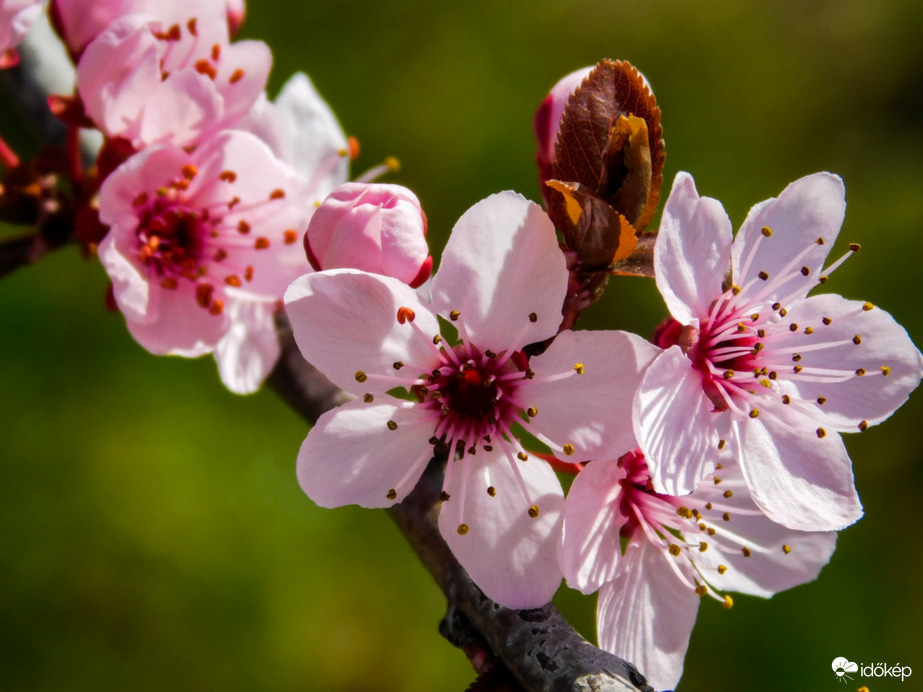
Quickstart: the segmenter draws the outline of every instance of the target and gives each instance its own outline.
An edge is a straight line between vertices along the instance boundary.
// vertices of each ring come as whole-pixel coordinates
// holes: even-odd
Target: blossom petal
[[[217,73],[215,82],[223,97],[224,107],[224,117],[222,123],[225,127],[233,126],[235,122],[245,115],[265,89],[272,62],[271,50],[263,41],[247,40],[228,44],[222,50],[222,55],[217,64]]]
[[[337,507],[354,503],[369,508],[387,507],[404,498],[416,485],[434,451],[427,441],[433,431],[433,425],[424,409],[384,396],[371,403],[356,399],[322,415],[309,433],[300,450],[297,463],[298,480],[305,493],[321,507]]]
[[[293,282],[285,294],[285,305],[297,343],[304,357],[341,388],[356,394],[387,391],[397,385],[393,382],[383,383],[372,378],[362,384],[356,381],[357,372],[395,375],[394,362],[406,363],[411,378],[430,371],[438,360],[432,338],[440,332],[437,318],[414,290],[396,279],[349,269],[337,269],[303,276]],[[403,307],[410,308],[416,317],[401,324],[398,320],[398,310]]]
[[[456,557],[482,591],[490,598],[509,608],[535,608],[548,604],[561,582],[562,573],[556,556],[562,526],[564,497],[560,484],[550,466],[538,460],[510,462],[500,450],[491,453],[468,455],[453,463],[457,465],[447,476],[445,488],[451,499],[442,503],[438,522],[440,531]],[[516,463],[534,504],[540,512],[534,519],[529,513],[530,504],[523,496],[510,464]],[[462,523],[468,528],[463,534],[458,531]],[[495,495],[488,494],[488,487],[495,487]]]
[[[734,422],[735,440],[742,471],[755,503],[772,520],[788,528],[806,531],[826,531],[843,529],[862,517],[862,508],[855,488],[850,459],[839,435],[832,434],[821,438],[805,430],[802,422],[767,415]]]
[[[742,286],[762,272],[767,272],[772,289],[765,290],[762,282],[756,282],[754,290],[764,291],[763,300],[769,302],[792,295],[804,296],[816,284],[827,256],[837,237],[845,215],[845,188],[840,177],[828,173],[818,173],[800,179],[787,186],[779,196],[755,205],[751,210],[735,239],[732,251],[733,276],[736,284]],[[765,226],[773,231],[771,237],[765,237],[762,230]]]
[[[240,297],[228,302],[228,311],[231,326],[216,346],[214,356],[217,362],[220,378],[227,388],[238,394],[249,394],[256,391],[271,371],[279,357],[280,348],[275,328],[275,302],[251,300]]]
[[[307,192],[313,200],[320,201],[336,187],[348,179],[349,158],[340,154],[348,149],[347,139],[335,115],[304,73],[299,72],[294,74],[284,85],[276,101],[280,121],[287,134],[285,151],[277,154],[293,167],[309,182]]]
[[[575,477],[565,502],[564,533],[561,551],[561,562],[565,578],[569,586],[587,594],[596,591],[605,583],[615,579],[621,563],[621,549],[619,532],[628,519],[619,511],[618,503],[621,488],[619,481],[626,475],[614,460],[601,460],[590,463]]]
[[[175,355],[193,358],[211,352],[230,327],[227,314],[213,315],[197,304],[190,284],[183,284],[179,289],[170,290],[155,286],[150,287],[147,315],[141,320],[136,320],[126,311],[126,324],[130,333],[145,349],[156,355]],[[114,282],[116,300],[121,310],[120,293]]]
[[[138,147],[160,143],[170,143],[178,145],[186,145],[199,141],[212,130],[221,111],[221,102],[213,85],[207,77],[191,70],[182,70],[171,74],[163,81],[158,80],[147,86],[147,100],[138,118],[138,129],[132,141]],[[150,96],[153,91],[157,96]]]
[[[806,379],[790,378],[800,396],[811,402],[822,400],[824,405],[816,407],[819,422],[833,429],[856,431],[861,420],[870,425],[883,421],[905,402],[910,394],[919,384],[923,370],[923,358],[904,329],[885,311],[857,301],[850,301],[834,294],[822,294],[793,303],[779,329],[788,337],[783,343],[787,353],[800,355],[799,364]],[[812,375],[813,369],[820,369],[830,375]],[[815,350],[819,344],[830,344],[827,348]]]
[[[685,654],[698,610],[699,596],[679,581],[665,560],[671,558],[646,540],[628,545],[617,578],[600,588],[597,609],[597,628],[600,647],[635,664],[655,689],[672,689],[681,678]]]
[[[707,472],[714,468],[718,455],[719,436],[716,427],[720,414],[713,412],[713,406],[703,390],[702,377],[677,345],[659,355],[647,370],[634,398],[633,418],[634,432],[647,460],[655,491],[671,495],[683,495],[693,491]]]
[[[689,507],[695,506],[701,514],[694,520],[707,524],[716,531],[714,538],[703,536],[708,548],[694,556],[696,566],[710,586],[720,591],[733,591],[765,597],[815,579],[832,555],[836,541],[836,532],[807,532],[788,529],[767,518],[753,502],[739,466],[731,454],[725,453],[721,459],[722,468],[716,472],[714,483],[707,479],[690,498]]]
[[[681,171],[676,177],[669,197],[666,202],[655,246],[654,261],[656,282],[672,316],[684,325],[707,316],[712,299],[721,294],[723,277],[729,261],[732,241],[732,224],[719,200],[698,196],[692,176]]]
[[[471,339],[480,346],[498,353],[509,348],[517,349],[555,334],[562,320],[561,313],[568,277],[563,254],[559,248],[554,227],[542,208],[514,192],[500,192],[479,202],[466,211],[454,227],[432,286],[434,308],[444,316],[457,309]]]
[[[538,411],[534,428],[545,437],[561,446],[569,443],[575,447],[573,462],[608,456],[618,457],[636,445],[631,424],[632,398],[645,367],[653,360],[659,349],[634,334],[618,331],[564,331],[558,335],[545,353],[530,360],[530,366],[537,376],[521,388],[524,407],[535,407]],[[544,379],[563,373],[575,373],[570,377],[548,381]],[[583,365],[583,375],[577,375],[574,371],[577,365]]]

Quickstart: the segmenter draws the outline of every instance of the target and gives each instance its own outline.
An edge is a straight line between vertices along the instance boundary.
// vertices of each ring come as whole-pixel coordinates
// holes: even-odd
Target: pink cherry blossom
[[[255,390],[270,371],[280,352],[272,321],[287,283],[309,269],[298,239],[310,213],[305,204],[295,196],[300,184],[296,173],[274,158],[264,143],[248,133],[228,131],[190,151],[170,146],[150,147],[133,156],[109,176],[100,190],[100,219],[112,228],[99,247],[99,256],[113,283],[114,297],[134,338],[152,353],[193,357],[214,351],[224,383],[235,392],[244,393]]]
[[[534,118],[534,129],[537,140],[536,160],[539,168],[540,181],[543,197],[545,194],[545,182],[553,177],[552,168],[555,157],[555,147],[561,119],[567,102],[572,94],[592,71],[594,66],[590,66],[575,71],[564,77],[555,84],[538,109]]]
[[[393,277],[415,288],[428,280],[433,263],[426,242],[426,219],[416,195],[404,186],[375,183],[346,183],[332,192],[313,215],[305,236],[304,245],[311,265],[317,270],[349,267]]]
[[[556,451],[578,461],[631,442],[630,411],[633,388],[656,349],[639,338],[620,332],[562,332],[542,355],[528,357],[523,348],[556,334],[568,275],[551,222],[540,207],[509,191],[491,196],[468,210],[456,224],[433,282],[431,303],[398,279],[347,269],[323,271],[297,279],[286,292],[285,303],[298,345],[307,359],[356,399],[322,416],[308,435],[298,456],[298,477],[304,491],[318,504],[329,508],[353,503],[368,507],[386,507],[407,496],[437,451],[449,452],[439,519],[440,531],[463,566],[488,596],[512,608],[543,606],[555,592],[561,576],[556,557],[564,492],[550,466],[525,448],[515,432],[520,426]],[[408,397],[390,395],[401,387]],[[452,328],[441,331],[440,317]]]
[[[587,594],[598,590],[597,628],[600,647],[635,663],[657,690],[671,688],[678,682],[701,596],[709,596],[729,609],[734,600],[721,592],[734,591],[764,597],[815,579],[832,554],[836,539],[835,532],[802,532],[784,528],[766,518],[751,500],[740,470],[730,454],[723,455],[720,467],[703,478],[692,494],[680,497],[656,493],[651,487],[650,472],[639,449],[617,460],[590,461],[575,479],[566,500],[561,560],[567,584]]]
[[[349,143],[333,112],[304,73],[295,73],[283,86],[274,103],[261,95],[248,114],[235,125],[235,129],[243,129],[251,132],[267,143],[277,157],[294,168],[303,179],[303,188],[299,195],[318,205],[334,189],[348,180],[349,166]]]
[[[174,23],[185,24],[190,17],[211,16],[212,10],[221,5],[212,0],[51,0],[50,14],[55,27],[72,55],[79,58],[86,46],[102,32],[113,21],[132,14],[145,14],[162,20],[168,25]],[[245,13],[244,0],[226,0],[226,18],[232,36],[242,22]]]
[[[258,41],[229,42],[227,21],[222,7],[211,3],[208,13],[202,8],[181,14],[183,21],[168,21],[147,15],[128,15],[109,24],[84,51],[77,68],[77,87],[88,115],[107,136],[125,138],[137,149],[154,144],[193,145],[203,141],[222,129],[230,127],[247,113],[263,91],[271,64],[271,55],[267,45]]]
[[[41,0],[0,0],[0,68],[13,66],[19,61],[15,49],[23,39],[40,15],[42,10]]]
[[[878,307],[829,294],[806,297],[811,288],[825,281],[846,257],[822,268],[838,234],[845,212],[844,186],[839,178],[826,172],[805,177],[788,186],[779,197],[755,205],[732,243],[731,224],[718,200],[698,197],[691,175],[679,173],[666,205],[655,249],[656,283],[676,324],[661,331],[662,352],[647,371],[634,401],[634,427],[647,458],[656,491],[679,495],[692,491],[713,468],[720,447],[729,442],[756,503],[772,519],[792,529],[840,530],[861,516],[849,458],[838,432],[860,431],[887,418],[906,400],[921,378],[921,356],[902,327]]]

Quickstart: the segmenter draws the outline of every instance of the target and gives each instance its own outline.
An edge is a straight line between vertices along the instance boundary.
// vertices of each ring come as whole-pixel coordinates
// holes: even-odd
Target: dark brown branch
[[[444,593],[448,602],[448,612],[439,630],[449,641],[465,650],[478,669],[495,657],[529,690],[567,691],[576,690],[648,692],[652,689],[634,666],[590,644],[572,628],[554,606],[518,611],[503,607],[487,598],[470,579],[440,535],[437,523],[439,496],[442,486],[444,460],[434,459],[412,493],[404,501],[386,510]],[[317,416],[341,402],[346,396],[303,359],[283,323],[283,355],[270,378],[271,384],[282,397],[309,422],[314,422]]]

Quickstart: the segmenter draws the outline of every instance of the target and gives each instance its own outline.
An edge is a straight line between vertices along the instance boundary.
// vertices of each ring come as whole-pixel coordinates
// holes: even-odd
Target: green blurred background
[[[350,508],[321,511],[302,494],[294,478],[294,459],[307,427],[269,391],[241,399],[222,390],[211,359],[153,358],[132,341],[120,317],[102,310],[106,278],[97,263],[68,248],[3,280],[0,290],[0,690],[463,690],[474,676],[464,657],[437,634],[444,599],[384,513]],[[628,59],[643,71],[657,92],[667,145],[667,189],[678,169],[694,173],[700,193],[721,199],[737,225],[753,203],[777,194],[789,181],[818,170],[834,171],[847,181],[848,214],[836,256],[852,241],[865,247],[828,282],[829,289],[888,308],[918,342],[923,340],[919,269],[923,240],[923,6],[910,0],[875,3],[852,0],[801,2],[552,1],[431,3],[422,1],[273,3],[251,1],[242,36],[267,40],[275,54],[271,93],[295,70],[306,70],[363,149],[355,173],[395,154],[404,164],[393,180],[416,190],[428,215],[436,256],[456,218],[474,202],[498,190],[515,189],[538,201],[531,120],[535,108],[558,77],[605,57]],[[731,612],[704,601],[679,690],[836,690],[868,685],[872,691],[922,689],[923,553],[916,544],[923,491],[923,441],[919,435],[923,398],[919,393],[885,425],[847,439],[867,517],[841,534],[837,551],[818,581],[766,601],[738,596]],[[649,332],[666,314],[651,281],[618,277],[580,326]],[[829,662],[840,655],[857,662],[910,665],[912,679],[835,681]],[[593,638],[593,601],[563,590],[558,599],[577,627]],[[31,148],[3,97],[2,134],[27,154]]]

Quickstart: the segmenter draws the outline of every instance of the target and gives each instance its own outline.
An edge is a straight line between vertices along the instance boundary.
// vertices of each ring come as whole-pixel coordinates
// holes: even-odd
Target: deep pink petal
[[[702,537],[709,547],[696,555],[695,562],[703,578],[718,591],[732,591],[765,597],[815,579],[824,565],[830,560],[836,544],[836,532],[810,532],[787,529],[766,517],[753,502],[738,465],[730,454],[722,455],[722,468],[714,474],[720,483],[706,480],[689,499],[700,512],[700,519],[718,531],[714,538]],[[712,509],[705,507],[710,502]]]
[[[672,689],[681,678],[685,654],[698,610],[699,596],[680,582],[665,560],[671,557],[645,540],[629,546],[622,561],[617,578],[600,588],[597,609],[597,628],[600,647],[635,664],[655,689]]]
[[[302,490],[321,507],[334,507],[356,504],[369,508],[387,507],[404,498],[414,487],[433,452],[428,440],[433,431],[433,424],[425,420],[427,413],[423,408],[383,395],[370,404],[359,398],[322,415],[307,436],[298,455],[297,474]],[[392,420],[396,425],[393,430],[388,425]]]
[[[444,316],[457,309],[470,336],[479,347],[497,352],[540,341],[556,333],[562,319],[561,310],[566,290],[567,274],[564,257],[558,245],[554,227],[541,207],[512,192],[502,192],[482,200],[466,211],[455,225],[433,282],[433,305]]]
[[[560,333],[545,353],[530,360],[530,367],[537,375],[523,386],[521,397],[524,408],[535,407],[538,411],[534,424],[537,431],[560,446],[571,443],[576,451],[569,461],[581,461],[609,456],[617,457],[633,448],[635,443],[631,420],[633,393],[641,379],[641,374],[660,350],[636,335],[618,331],[567,331]],[[566,378],[547,382],[545,378],[564,373],[574,373]],[[578,364],[583,366],[583,375],[576,374],[574,368]]]
[[[862,508],[855,488],[850,459],[839,435],[829,434],[822,438],[805,431],[800,421],[788,421],[777,415],[771,417],[767,415],[735,422],[736,440],[741,468],[755,503],[772,520],[788,528],[806,531],[828,531],[842,529],[858,520],[862,515]]]
[[[719,437],[716,427],[720,414],[713,412],[713,406],[703,390],[701,373],[692,367],[691,363],[678,346],[673,346],[661,354],[647,370],[635,395],[633,414],[634,429],[638,442],[646,457],[655,490],[670,495],[683,495],[693,491],[717,462]]]
[[[845,431],[857,431],[862,420],[871,425],[883,421],[905,402],[910,394],[919,384],[923,370],[923,359],[906,332],[889,313],[876,307],[866,311],[862,302],[847,300],[837,295],[823,294],[792,303],[779,329],[785,339],[779,346],[785,352],[779,359],[788,364],[794,354],[799,354],[803,373],[808,376],[813,368],[843,373],[839,377],[831,373],[830,378],[838,381],[809,381],[790,376],[798,394],[814,406],[819,424]],[[831,344],[827,349],[811,350],[821,344]],[[794,325],[794,332],[788,331]]]
[[[356,374],[360,371],[370,374],[417,376],[431,371],[440,361],[433,351],[432,338],[440,332],[437,318],[414,290],[395,279],[348,269],[340,269],[306,275],[292,283],[285,295],[286,310],[293,328],[296,341],[304,357],[340,387],[356,394],[387,391],[397,385],[390,383],[381,383],[371,378],[365,383],[356,382]],[[400,307],[410,308],[415,314],[415,322],[400,324],[396,316]],[[408,368],[399,374],[392,365],[399,360]],[[423,331],[420,336],[414,326]]]
[[[655,247],[654,261],[657,285],[673,317],[684,325],[706,316],[712,301],[722,293],[722,280],[730,258],[732,238],[731,223],[722,205],[715,199],[698,196],[692,176],[681,171],[676,177],[669,197],[665,205]]]
[[[523,494],[507,459],[498,449],[491,453],[468,455],[455,463],[445,487],[451,498],[442,503],[438,522],[440,531],[456,557],[475,582],[488,597],[510,608],[535,608],[548,604],[561,582],[562,574],[557,558],[563,514],[563,491],[554,473],[547,464],[537,459],[524,462],[516,461],[534,505],[539,508],[539,514],[533,518],[529,513],[530,505]],[[458,529],[463,523],[468,531],[462,535]],[[496,495],[490,496],[488,487],[495,487]]]
[[[619,532],[627,520],[618,507],[621,487],[618,482],[626,475],[615,461],[606,460],[590,462],[574,479],[565,503],[564,534],[561,552],[561,563],[565,578],[569,586],[587,594],[598,590],[604,583],[614,580],[621,563],[621,549]]]
[[[768,303],[798,292],[802,297],[816,285],[826,258],[837,237],[845,215],[845,188],[840,177],[827,173],[818,173],[800,179],[787,186],[778,197],[767,200],[753,207],[737,235],[732,250],[734,283],[742,286],[762,272],[767,272],[770,282],[780,281],[785,276],[790,277],[766,295]],[[740,275],[756,243],[759,243],[745,276]],[[787,266],[808,247],[810,251],[792,266]],[[763,237],[763,226],[772,230],[772,237]],[[760,290],[761,286],[758,281],[753,291]],[[806,275],[801,272],[802,266],[808,268]]]

